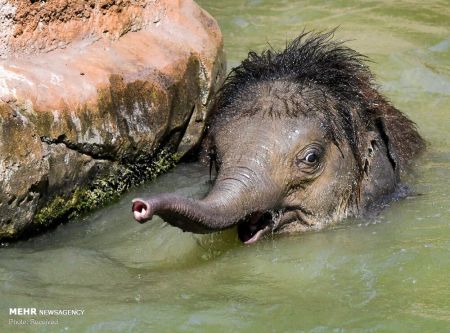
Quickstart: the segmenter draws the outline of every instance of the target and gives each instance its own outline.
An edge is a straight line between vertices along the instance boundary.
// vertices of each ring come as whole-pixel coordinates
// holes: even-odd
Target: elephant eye
[[[308,163],[315,163],[317,161],[318,157],[317,153],[315,152],[311,152],[306,155],[305,160]]]
[[[302,164],[306,166],[316,166],[320,160],[322,150],[317,147],[313,147],[308,149],[304,153],[299,156],[298,162],[297,162],[299,166]]]

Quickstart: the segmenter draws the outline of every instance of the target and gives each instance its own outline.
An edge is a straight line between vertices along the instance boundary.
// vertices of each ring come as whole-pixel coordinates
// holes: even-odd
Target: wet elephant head
[[[233,69],[213,102],[213,110],[204,144],[206,155],[217,168],[217,175],[213,188],[202,200],[187,199],[174,194],[164,194],[149,198],[133,200],[132,210],[137,221],[146,222],[156,213],[169,223],[186,231],[206,233],[237,226],[239,239],[246,243],[253,243],[269,232],[300,231],[321,227],[349,216],[358,216],[383,197],[394,192],[409,161],[423,148],[424,144],[413,123],[378,93],[370,72],[363,62],[363,56],[330,39],[332,34],[312,34],[304,33],[280,52],[267,51],[260,54],[250,53],[240,66]]]

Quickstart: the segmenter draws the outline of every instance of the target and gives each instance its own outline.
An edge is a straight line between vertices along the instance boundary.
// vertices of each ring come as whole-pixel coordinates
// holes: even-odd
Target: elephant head
[[[156,214],[172,225],[193,233],[209,233],[237,225],[238,237],[245,243],[253,243],[269,232],[300,231],[319,228],[349,216],[358,216],[383,197],[394,192],[409,161],[423,149],[424,144],[412,121],[389,103],[377,90],[363,56],[337,42],[331,41],[332,33],[320,34],[303,33],[281,52],[269,51],[258,54],[251,52],[241,65],[233,69],[215,97],[204,146],[205,155],[216,165],[218,173],[212,190],[201,200],[187,199],[174,194],[163,194],[147,199],[135,199],[131,205],[136,221],[145,222]]]

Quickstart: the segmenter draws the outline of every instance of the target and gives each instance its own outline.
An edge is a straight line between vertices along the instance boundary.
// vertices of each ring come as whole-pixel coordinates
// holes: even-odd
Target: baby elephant
[[[394,193],[398,187],[401,175],[411,161],[425,146],[413,122],[393,106],[379,93],[362,55],[332,39],[332,33],[303,33],[280,52],[270,50],[257,54],[253,52],[237,67],[232,70],[212,102],[212,112],[203,146],[210,163],[215,164],[218,173],[213,187],[203,200],[195,200],[168,193],[146,199],[133,199],[132,208],[135,219],[142,224],[156,214],[172,225],[193,233],[209,233],[237,225],[238,238],[247,245],[272,232],[286,232],[319,229],[350,216],[360,216]]]

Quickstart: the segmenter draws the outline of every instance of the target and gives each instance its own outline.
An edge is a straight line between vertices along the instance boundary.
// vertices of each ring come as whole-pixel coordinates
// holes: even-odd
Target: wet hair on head
[[[262,84],[273,85],[277,82],[285,82],[288,90],[296,89],[296,97],[289,96],[290,104],[286,104],[284,111],[271,112],[270,116],[289,116],[294,117],[300,113],[319,118],[326,127],[331,139],[338,147],[344,140],[349,144],[362,175],[364,167],[363,145],[365,132],[373,130],[379,132],[387,147],[390,160],[396,170],[401,171],[414,156],[423,149],[424,143],[417,131],[414,123],[387,101],[378,91],[373,81],[373,76],[366,64],[368,58],[343,45],[342,41],[333,40],[335,30],[323,33],[303,32],[286,46],[284,50],[278,51],[271,49],[260,53],[250,52],[240,65],[232,69],[214,98],[209,122],[209,142],[213,143],[214,132],[225,123],[241,117],[252,116],[259,110],[254,106],[259,95],[252,93]],[[283,98],[283,94],[279,94],[279,98]]]

